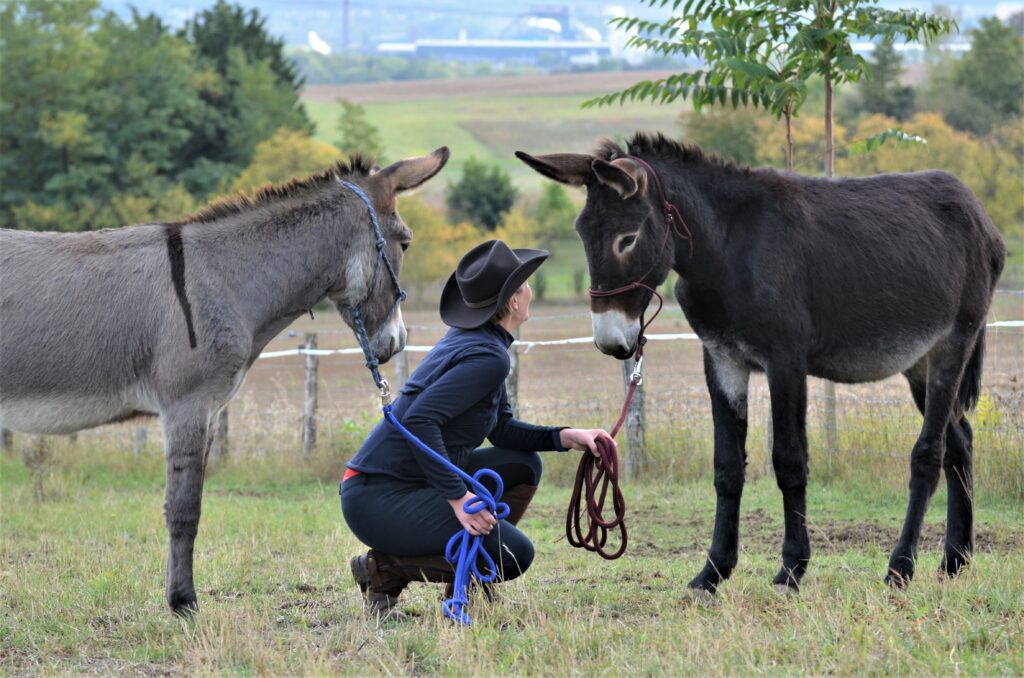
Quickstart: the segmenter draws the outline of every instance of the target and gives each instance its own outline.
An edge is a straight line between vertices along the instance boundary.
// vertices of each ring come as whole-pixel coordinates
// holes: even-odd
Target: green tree
[[[1004,25],[995,17],[981,19],[979,27],[971,31],[971,48],[953,68],[953,85],[957,92],[947,99],[943,108],[946,119],[956,128],[983,134],[1003,122],[1021,115],[1024,104],[1024,39],[1009,26]]]
[[[761,119],[755,111],[748,109],[725,111],[703,111],[699,113],[683,114],[679,116],[680,124],[685,130],[685,140],[694,142],[704,150],[741,164],[754,165],[759,162],[758,147],[761,134],[760,124]]]
[[[471,156],[464,164],[462,176],[458,183],[448,183],[447,204],[451,218],[456,221],[467,220],[486,231],[493,231],[502,220],[502,216],[511,209],[518,195],[507,173],[498,166],[489,166]]]
[[[914,111],[914,89],[900,84],[899,79],[903,69],[901,55],[895,50],[893,39],[885,39],[876,44],[869,63],[870,77],[863,79],[859,84],[859,91],[861,99],[859,108],[868,113],[877,113],[894,118],[899,121],[906,120]]]
[[[341,136],[336,145],[347,156],[360,152],[376,158],[381,165],[384,151],[384,146],[378,129],[367,119],[365,107],[346,99],[337,99],[342,109],[337,128]]]
[[[227,75],[234,60],[233,49],[241,49],[249,63],[266,62],[272,72],[277,83],[291,90],[297,97],[300,93],[303,83],[293,62],[284,55],[284,40],[270,36],[265,27],[266,19],[255,9],[246,9],[240,5],[233,5],[223,0],[218,0],[213,7],[200,12],[181,29],[180,34],[194,44],[199,54],[212,63],[218,74]]]
[[[4,4],[2,12],[3,36],[0,46],[4,75],[0,99],[0,221],[4,226],[72,230],[106,227],[178,214],[192,207],[178,185],[176,153],[188,137],[188,123],[203,106],[192,80],[194,61],[189,44],[167,32],[159,20],[134,13],[128,22],[100,12],[92,0],[70,0],[60,3],[28,0]]]
[[[554,182],[545,182],[533,214],[534,218],[538,223],[538,227],[543,245],[549,245],[558,240],[573,236],[575,229],[575,219],[578,209],[571,201],[567,192],[562,185]]]
[[[281,183],[295,177],[300,177],[326,169],[341,158],[338,149],[331,145],[314,140],[303,131],[282,127],[268,139],[257,145],[252,162],[232,184],[229,190],[236,191],[246,191],[271,183]]]
[[[826,173],[831,173],[833,153],[833,88],[841,83],[858,81],[869,71],[865,60],[853,52],[853,39],[901,37],[907,41],[928,40],[956,26],[950,19],[918,12],[878,8],[874,0],[790,0],[780,4],[770,0],[673,0],[673,12],[682,11],[663,21],[624,17],[611,22],[621,28],[638,31],[627,44],[653,52],[699,59],[704,67],[656,81],[641,81],[622,91],[593,99],[583,105],[599,105],[628,100],[652,100],[663,104],[680,98],[689,99],[698,111],[705,105],[762,107],[785,119],[788,137],[792,117],[797,115],[807,96],[807,81],[817,75],[825,84]],[[668,5],[667,0],[643,0],[652,7]],[[792,152],[786,152],[791,164]]]
[[[178,34],[194,46],[201,66],[194,79],[208,108],[191,121],[189,142],[183,153],[182,163],[191,169],[182,176],[190,190],[200,195],[215,191],[251,161],[256,144],[270,137],[281,126],[313,132],[313,126],[300,100],[302,82],[293,65],[284,55],[282,41],[269,35],[265,28],[265,20],[256,9],[247,9],[219,0],[213,7],[200,13],[184,26]]]

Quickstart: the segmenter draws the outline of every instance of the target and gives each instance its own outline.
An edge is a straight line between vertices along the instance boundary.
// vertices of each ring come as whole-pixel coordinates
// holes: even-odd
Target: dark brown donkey
[[[903,372],[925,421],[911,455],[910,499],[902,534],[891,556],[886,581],[904,587],[913,575],[924,512],[944,468],[949,495],[943,571],[953,576],[969,561],[973,546],[972,431],[965,415],[979,396],[986,314],[1006,256],[1002,238],[974,195],[955,176],[939,171],[828,180],[772,170],[741,168],[706,157],[698,148],[638,133],[628,144],[628,152],[608,141],[594,154],[516,155],[549,179],[587,188],[587,199],[575,225],[585,247],[594,291],[610,291],[637,281],[656,288],[673,269],[680,275],[675,294],[691,326],[703,342],[705,375],[713,406],[716,522],[706,565],[688,586],[713,593],[737,564],[739,507],[745,475],[748,377],[751,370],[766,372],[771,398],[774,470],[783,497],[785,528],[781,568],[773,583],[796,591],[811,553],[805,519],[808,464],[806,429],[807,374],[849,384],[872,381]],[[624,359],[635,351],[641,314],[653,293],[638,285],[622,293],[591,299],[595,342],[602,352]],[[668,224],[656,180],[683,217]]]
[[[325,297],[333,302],[351,327],[356,306],[381,363],[403,348],[407,337],[390,275],[377,265],[383,251],[397,270],[413,234],[395,211],[395,195],[424,183],[442,168],[450,155],[445,147],[428,156],[400,161],[376,173],[360,158],[305,179],[258,192],[254,199],[242,198],[216,204],[186,220],[75,234],[33,233],[0,229],[0,424],[11,429],[32,433],[68,433],[146,413],[160,415],[165,441],[167,469],[165,513],[170,542],[167,564],[167,601],[174,611],[193,610],[197,604],[193,580],[193,549],[199,523],[206,457],[211,439],[211,426],[267,343],[285,327]],[[383,241],[378,243],[367,206],[349,184],[357,186],[375,204]]]

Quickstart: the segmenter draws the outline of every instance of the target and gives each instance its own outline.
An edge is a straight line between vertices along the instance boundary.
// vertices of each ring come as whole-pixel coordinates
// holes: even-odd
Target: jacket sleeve
[[[437,380],[417,395],[415,401],[404,414],[402,421],[403,425],[429,447],[450,460],[443,440],[442,429],[447,422],[473,406],[503,383],[509,368],[508,359],[494,353],[475,353],[461,358]],[[453,470],[414,447],[414,457],[432,486],[438,489],[446,499],[459,499],[466,493],[466,484]]]
[[[535,425],[526,423],[514,418],[511,406],[508,400],[506,388],[502,382],[498,416],[497,422],[487,437],[494,446],[510,449],[528,451],[564,451],[568,449],[561,446],[559,432],[568,427],[556,427]]]

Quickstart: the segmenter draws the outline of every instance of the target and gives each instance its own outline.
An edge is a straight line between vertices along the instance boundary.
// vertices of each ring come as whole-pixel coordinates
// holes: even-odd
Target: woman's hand
[[[602,439],[606,441],[616,453],[618,453],[616,441],[603,429],[588,429],[590,430],[568,428],[560,431],[560,440],[562,447],[582,451],[589,450],[594,456],[600,456],[597,447],[597,440]]]
[[[463,497],[453,500],[448,500],[460,523],[466,530],[469,534],[473,536],[490,534],[493,528],[497,524],[497,520],[489,510],[485,509],[473,514],[467,513],[463,507],[467,501],[476,497],[472,492],[467,491]]]

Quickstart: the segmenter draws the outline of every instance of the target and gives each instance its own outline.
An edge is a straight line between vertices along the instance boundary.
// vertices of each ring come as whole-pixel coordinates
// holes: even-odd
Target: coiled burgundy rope
[[[584,453],[581,457],[566,518],[566,537],[572,546],[592,551],[609,560],[616,559],[624,553],[628,543],[628,535],[625,523],[626,503],[619,485],[619,465],[614,446],[603,438],[597,438],[596,443],[598,454]],[[629,405],[641,381],[638,368],[630,382],[620,417],[610,433],[612,439],[616,436],[626,418]],[[613,553],[606,550],[609,533],[617,528],[619,533],[619,546]],[[605,503],[610,489],[613,514],[609,519],[604,518]],[[643,346],[646,341],[642,334],[638,337],[637,364],[641,365]],[[582,529],[584,517],[586,521],[586,530]]]

